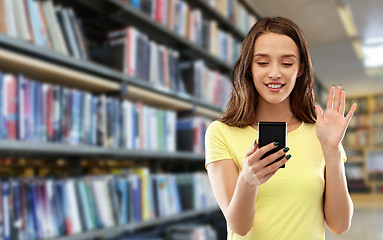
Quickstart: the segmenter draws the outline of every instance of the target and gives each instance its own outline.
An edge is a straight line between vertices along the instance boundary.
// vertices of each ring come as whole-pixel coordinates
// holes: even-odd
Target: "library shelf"
[[[351,131],[348,131],[345,137],[345,150],[350,153],[351,158],[353,157],[358,160],[359,170],[363,172],[363,183],[370,188],[370,191],[357,197],[358,200],[370,200],[373,202],[377,200],[383,202],[383,195],[381,189],[383,182],[380,176],[369,175],[381,170],[379,163],[380,161],[373,157],[374,155],[383,156],[382,138],[380,136],[382,124],[378,117],[374,118],[375,114],[383,114],[383,103],[381,99],[383,99],[383,93],[374,93],[367,95],[357,95],[346,98],[346,106],[350,107],[352,103],[356,102],[358,105],[357,110],[350,124],[352,126]],[[356,167],[355,163],[352,167]],[[346,164],[346,171],[348,166]]]
[[[196,210],[191,210],[187,211],[174,215],[145,221],[123,225],[115,227],[107,228],[91,231],[86,232],[73,235],[60,237],[56,238],[46,239],[49,240],[80,240],[93,239],[97,238],[98,239],[102,237],[106,239],[116,237],[125,233],[131,233],[138,230],[150,227],[153,227],[180,221],[180,220],[184,220],[198,217],[198,216],[211,214],[219,211],[219,207],[215,208]]]
[[[194,8],[198,8],[204,13],[205,17],[206,15],[216,20],[221,28],[229,32],[239,40],[243,40],[245,36],[245,34],[240,31],[237,27],[230,22],[231,21],[224,16],[223,16],[214,8],[209,5],[206,1],[200,0],[186,0],[187,3]]]
[[[169,108],[174,110],[191,111],[194,106],[198,106],[202,115],[205,111],[209,113],[208,117],[217,117],[223,109],[213,105],[202,101],[191,96],[174,92],[168,89],[154,86],[142,80],[127,76],[120,72],[88,61],[81,60],[39,47],[33,44],[0,34],[0,69],[2,70],[25,74],[37,80],[59,84],[81,89],[104,93],[121,91],[124,81],[126,84],[126,95],[133,100],[138,100],[161,107]]]
[[[120,148],[104,147],[81,145],[71,145],[62,143],[40,142],[20,141],[4,140],[0,140],[0,156],[19,156],[23,157],[28,156],[51,157],[74,157],[78,158],[85,157],[91,157],[96,159],[109,157],[121,159],[133,158],[136,159],[165,159],[171,161],[171,160],[202,161],[204,160],[204,155],[195,153],[182,151],[172,152],[159,151],[141,150],[133,150]]]
[[[142,32],[146,33],[153,39],[168,46],[178,50],[183,55],[187,56],[193,59],[203,59],[208,67],[219,70],[224,73],[230,74],[232,67],[228,64],[199,46],[183,37],[152,19],[148,15],[141,11],[120,0],[96,0],[92,1],[82,0],[73,0],[88,8],[91,8],[104,15],[106,10],[109,12],[108,17],[121,25],[132,25]]]
[[[148,82],[127,75],[122,72],[103,65],[59,53],[16,38],[0,34],[0,71],[22,74],[33,80],[52,83],[108,95],[141,101],[155,106],[195,115],[201,115],[216,119],[222,114],[223,109],[189,95],[175,92],[165,88],[154,86]],[[181,36],[152,19],[147,15],[121,0],[57,0],[56,3],[60,3],[65,7],[75,7],[79,10],[84,10],[77,16],[82,16],[81,20],[88,18],[96,27],[87,29],[91,35],[101,36],[104,32],[98,30],[113,30],[127,26],[132,25],[155,41],[179,52],[185,60],[203,60],[205,65],[226,75],[230,74],[232,70],[232,65],[211,54],[205,49]],[[187,152],[166,152],[80,145],[72,145],[61,143],[0,140],[0,157],[12,158],[21,156],[23,161],[26,157],[50,158],[48,159],[67,158],[77,163],[82,157],[89,161],[103,159],[107,161],[122,160],[142,161],[146,164],[148,160],[169,162],[169,166],[180,159],[187,168],[190,162],[194,162],[203,168],[204,155]],[[54,240],[99,239],[132,233],[136,231],[159,227],[189,219],[209,217],[220,211],[218,207],[213,208],[187,211],[172,216],[87,232],[74,235],[54,238]],[[199,8],[206,14],[217,21],[221,29],[227,31],[237,40],[241,41],[244,35],[240,30],[213,8],[202,1],[185,0]],[[101,17],[93,19],[92,13],[95,13]],[[99,39],[95,38],[90,41],[90,46]],[[77,171],[75,175],[81,175],[81,171]],[[187,172],[193,169],[186,168]],[[157,164],[150,161],[151,165]]]

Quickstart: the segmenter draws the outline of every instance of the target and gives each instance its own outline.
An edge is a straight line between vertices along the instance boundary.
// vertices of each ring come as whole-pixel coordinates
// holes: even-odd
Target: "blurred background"
[[[383,8],[383,2],[375,0],[360,1],[356,0],[347,0],[311,1],[307,0],[287,1],[261,1],[248,1],[262,16],[285,16],[296,22],[303,30],[309,43],[313,61],[314,71],[318,81],[328,89],[333,85],[342,84],[347,94],[348,110],[353,102],[358,103],[357,110],[350,124],[343,142],[348,158],[346,165],[346,171],[349,189],[355,204],[355,213],[350,231],[342,236],[337,236],[328,231],[326,233],[326,239],[383,239],[383,232],[380,226],[383,221],[383,213],[382,209],[383,201],[382,195],[383,191],[383,99],[383,59],[382,55],[383,45],[383,16],[381,12]],[[322,94],[328,94],[324,90]]]
[[[347,93],[347,111],[354,102],[359,104],[342,143],[349,158],[345,165],[348,185],[355,207],[351,229],[345,235],[336,236],[326,229],[326,240],[383,239],[383,93],[383,0],[294,0],[286,1],[264,0],[0,0],[0,239],[183,239],[226,239],[226,224],[212,194],[204,166],[204,134],[208,125],[220,116],[231,93],[230,72],[238,57],[242,40],[250,28],[260,17],[281,16],[291,19],[301,27],[308,41],[312,57],[315,77],[315,96],[318,105],[324,106],[331,85],[341,84]]]

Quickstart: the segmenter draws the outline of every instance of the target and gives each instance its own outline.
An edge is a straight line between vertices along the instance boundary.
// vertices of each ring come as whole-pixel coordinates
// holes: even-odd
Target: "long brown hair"
[[[243,42],[240,56],[234,66],[231,78],[233,84],[233,88],[230,100],[227,104],[224,112],[219,120],[227,125],[237,127],[245,127],[254,123],[255,117],[255,111],[257,104],[259,94],[254,85],[251,70],[251,65],[253,60],[254,46],[256,39],[261,35],[269,32],[281,34],[288,36],[295,42],[299,50],[300,58],[300,74],[290,95],[290,102],[293,114],[299,119],[307,123],[314,123],[316,120],[314,90],[313,92],[314,82],[314,78],[312,70],[312,62],[307,42],[300,28],[295,23],[288,19],[281,17],[268,17],[259,20],[250,30]]]

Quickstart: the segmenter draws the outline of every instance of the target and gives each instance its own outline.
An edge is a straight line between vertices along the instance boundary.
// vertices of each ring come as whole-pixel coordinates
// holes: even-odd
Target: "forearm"
[[[248,182],[244,174],[240,174],[238,179],[234,193],[229,205],[226,211],[225,217],[229,227],[232,231],[240,235],[244,235],[250,230],[253,223],[254,216],[255,212],[255,203],[256,199],[257,187]]]
[[[345,232],[349,229],[353,213],[353,204],[347,189],[347,184],[344,167],[344,164],[341,158],[341,152],[339,148],[334,150],[324,150],[324,153],[326,161],[326,179],[325,188],[324,211],[326,222],[331,231],[338,234]]]

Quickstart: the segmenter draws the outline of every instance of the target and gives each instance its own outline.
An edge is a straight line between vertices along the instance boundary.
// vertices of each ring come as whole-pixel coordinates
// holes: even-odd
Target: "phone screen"
[[[286,147],[286,122],[259,122],[258,125],[258,136],[259,148],[274,142],[278,141],[279,145],[274,149],[264,154],[261,158],[262,159]],[[282,159],[284,157],[282,156],[274,161],[273,163]],[[285,164],[280,167],[283,168],[285,167]]]

